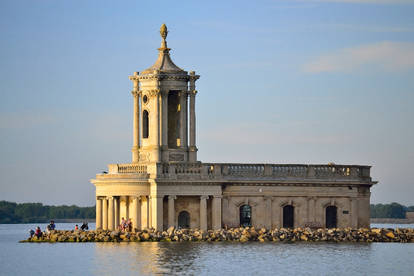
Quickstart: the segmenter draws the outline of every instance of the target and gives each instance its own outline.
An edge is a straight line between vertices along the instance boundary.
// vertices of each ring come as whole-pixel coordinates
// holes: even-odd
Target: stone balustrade
[[[148,175],[153,175],[160,179],[164,178],[175,179],[198,179],[233,180],[250,178],[253,180],[264,180],[268,179],[277,180],[299,179],[303,181],[308,179],[345,180],[370,181],[370,166],[344,165],[329,164],[323,165],[287,164],[253,164],[231,163],[205,163],[197,162],[193,163],[187,162],[178,162],[176,163],[159,163],[152,167],[154,165],[148,165],[150,168],[143,164],[113,164],[109,165],[109,175],[118,174],[137,174],[144,177]]]
[[[111,174],[118,174],[116,173],[123,174],[147,174],[147,165],[145,165],[132,163],[130,164],[112,164],[108,165],[109,171],[108,173]]]
[[[255,180],[268,179],[276,180],[279,179],[299,179],[303,180],[310,179],[349,180],[370,181],[370,166],[342,165],[331,164],[323,165],[287,164],[252,164],[230,163],[204,163],[199,162],[195,163],[161,163],[157,164],[157,178],[181,179],[185,178],[192,179],[203,178],[216,179],[241,179],[250,178]]]

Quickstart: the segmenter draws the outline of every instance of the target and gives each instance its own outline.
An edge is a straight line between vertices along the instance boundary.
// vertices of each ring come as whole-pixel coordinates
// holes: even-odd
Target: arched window
[[[283,207],[283,227],[286,228],[293,228],[294,226],[294,207],[291,205],[287,205]]]
[[[190,214],[186,211],[181,211],[178,216],[178,226],[181,228],[189,228],[190,226]]]
[[[335,206],[327,206],[326,209],[326,228],[337,228],[337,207]]]
[[[144,110],[143,113],[143,123],[142,121],[143,125],[143,138],[148,138],[149,136],[149,115],[147,110]]]
[[[240,226],[244,227],[251,226],[251,206],[247,205],[242,205],[240,208]]]

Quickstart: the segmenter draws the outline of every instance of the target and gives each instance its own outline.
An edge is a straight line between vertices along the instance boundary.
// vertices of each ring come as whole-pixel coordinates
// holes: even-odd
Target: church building
[[[134,229],[152,228],[162,231],[171,226],[184,228],[215,229],[226,227],[252,226],[260,228],[301,227],[370,227],[370,187],[377,183],[370,178],[370,166],[326,164],[260,164],[238,163],[204,163],[197,160],[196,129],[196,81],[201,77],[193,71],[187,72],[175,65],[171,59],[166,39],[168,33],[166,25],[162,25],[160,32],[162,39],[157,60],[154,65],[141,72],[136,72],[128,78],[133,82],[132,94],[133,104],[133,133],[132,162],[124,164],[110,164],[106,173],[98,174],[91,182],[96,186],[96,228],[114,230],[120,223],[121,218],[131,219]]]

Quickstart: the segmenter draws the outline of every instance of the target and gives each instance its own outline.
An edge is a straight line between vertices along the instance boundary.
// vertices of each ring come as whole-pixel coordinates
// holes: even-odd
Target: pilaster
[[[200,196],[200,230],[208,231],[207,230],[207,200],[209,197],[204,195],[202,196]]]
[[[175,200],[178,198],[174,195],[170,195],[169,197],[168,195],[168,227],[174,226],[176,225],[175,220]]]
[[[221,219],[222,221],[221,215],[222,217],[221,202],[222,196],[216,195],[217,196],[213,196],[212,205],[212,226],[213,230],[221,229]]]

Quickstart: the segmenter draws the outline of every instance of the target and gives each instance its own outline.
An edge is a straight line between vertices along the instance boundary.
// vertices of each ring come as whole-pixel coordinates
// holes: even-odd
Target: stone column
[[[138,153],[139,149],[139,119],[140,115],[139,106],[139,92],[138,94],[139,86],[139,82],[137,79],[133,79],[133,84],[134,86],[132,92],[134,105],[133,110],[133,137],[132,158],[132,162],[135,163],[139,161],[139,157]],[[134,76],[138,76],[138,72],[134,72]]]
[[[109,197],[108,200],[108,230],[114,230],[114,197]]]
[[[175,199],[178,198],[174,195],[170,195],[169,197],[168,195],[168,227],[175,226]]]
[[[102,199],[103,203],[103,209],[102,222],[103,220],[102,226],[103,230],[107,230],[108,228],[108,200],[105,198]]]
[[[161,95],[162,109],[162,117],[161,121],[162,125],[161,130],[162,128],[162,141],[161,145],[162,151],[162,161],[167,162],[168,160],[168,151],[167,153],[168,145],[168,91],[163,91]]]
[[[154,129],[153,130],[154,135],[155,139],[156,151],[155,155],[154,162],[159,162],[160,160],[160,131],[161,133],[160,124],[161,126],[160,119],[160,95],[159,91],[158,91],[155,96],[155,102],[154,107],[155,105],[154,116],[154,124],[150,123],[150,128]]]
[[[188,94],[186,90],[184,95],[185,97],[184,105],[184,109],[183,110],[185,114],[184,115],[184,127],[185,125],[184,131],[185,135],[184,136],[184,141],[183,143],[184,147],[188,148],[188,134],[189,136],[188,129]]]
[[[132,221],[133,229],[141,229],[141,219],[140,197],[132,197],[132,208],[130,208],[130,216]]]
[[[96,229],[102,229],[102,200],[98,197],[96,197]]]
[[[163,196],[161,195],[154,195],[156,196],[151,196],[151,207],[152,217],[151,215],[152,221],[152,227],[157,231],[162,231],[163,229]]]
[[[189,161],[192,162],[196,162],[197,160],[196,136],[196,125],[195,104],[195,96],[197,92],[196,90],[192,90],[194,91],[190,91],[190,140],[189,157]]]
[[[118,225],[119,227],[120,221],[119,217],[120,213],[119,202],[119,197],[114,197],[114,229],[117,229]]]
[[[221,229],[222,228],[221,223],[221,217],[222,213],[221,206],[221,200],[222,196],[221,195],[219,196],[214,196],[212,202],[212,226],[213,230]]]
[[[210,197],[203,195],[201,196],[200,197],[200,230],[202,230],[206,231],[207,229],[207,199]]]
[[[141,229],[149,228],[149,200],[147,196],[142,196],[141,199]]]
[[[180,94],[180,139],[180,147],[187,147],[187,142],[186,123],[186,102],[187,94],[185,91],[181,91]]]
[[[265,215],[264,227],[269,230],[272,228],[272,198],[270,197],[264,197]]]

